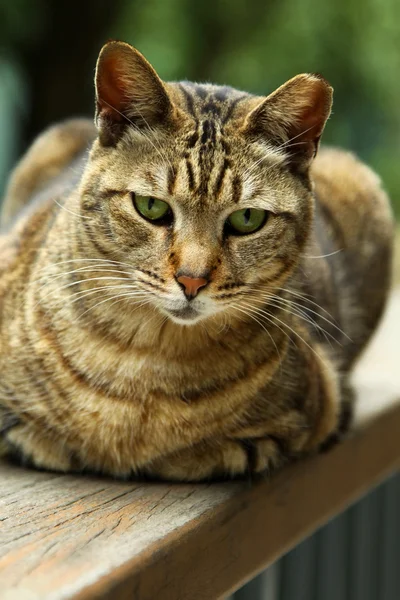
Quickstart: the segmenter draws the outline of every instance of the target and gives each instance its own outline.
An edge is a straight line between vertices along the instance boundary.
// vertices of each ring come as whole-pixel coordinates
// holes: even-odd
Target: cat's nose
[[[207,285],[209,280],[208,278],[200,277],[194,277],[183,275],[176,277],[177,281],[182,287],[185,295],[188,300],[192,299],[198,294],[199,289]]]

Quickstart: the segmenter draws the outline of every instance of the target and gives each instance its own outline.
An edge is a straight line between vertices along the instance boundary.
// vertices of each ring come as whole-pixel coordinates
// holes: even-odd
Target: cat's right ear
[[[285,154],[288,164],[301,171],[306,171],[316,154],[321,136],[326,122],[331,112],[333,89],[325,79],[319,75],[311,74],[300,74],[288,81],[265,99],[248,115],[245,127],[245,133],[263,138],[280,149]]]
[[[96,93],[96,113],[95,122],[99,132],[100,142],[104,145],[115,145],[126,126],[134,126],[140,128],[159,126],[167,121],[172,112],[172,105],[164,85],[153,68],[141,53],[127,43],[116,41],[112,41],[104,45],[101,51],[97,62],[95,79]]]

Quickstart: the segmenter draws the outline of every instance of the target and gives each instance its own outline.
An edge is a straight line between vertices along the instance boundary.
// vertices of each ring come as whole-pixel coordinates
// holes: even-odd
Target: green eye
[[[133,194],[133,202],[136,209],[140,215],[149,220],[155,222],[160,221],[164,219],[168,216],[172,214],[169,204],[161,200],[151,197],[144,197],[139,195]]]
[[[242,235],[253,233],[263,226],[268,216],[268,212],[264,210],[252,208],[246,208],[234,212],[227,218],[227,224],[231,233]]]

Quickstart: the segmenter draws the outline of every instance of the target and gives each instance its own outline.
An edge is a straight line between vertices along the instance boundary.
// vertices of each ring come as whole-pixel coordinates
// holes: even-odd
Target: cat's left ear
[[[265,139],[282,150],[291,164],[301,171],[307,170],[318,149],[319,141],[326,122],[331,112],[333,89],[325,79],[318,75],[306,74],[301,74],[288,81],[256,106],[248,116],[245,125],[246,133],[261,137]]]
[[[119,138],[125,127],[133,124],[138,127],[150,127],[159,126],[166,122],[172,111],[172,104],[164,85],[154,69],[141,53],[127,43],[116,41],[112,41],[103,46],[97,62],[95,79],[96,91],[96,114],[95,121],[99,130],[100,140],[104,145],[114,145]]]

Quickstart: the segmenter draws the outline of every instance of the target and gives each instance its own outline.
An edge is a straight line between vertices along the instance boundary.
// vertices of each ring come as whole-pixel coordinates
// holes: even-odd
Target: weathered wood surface
[[[238,587],[308,534],[393,471],[400,463],[400,290],[393,295],[382,329],[354,375],[360,395],[357,414],[358,426],[355,434],[331,452],[289,467],[271,479],[249,487],[246,483],[198,485],[180,485],[125,483],[102,479],[34,472],[0,463],[0,600],[43,600],[71,598],[125,600],[209,600],[220,597]]]

